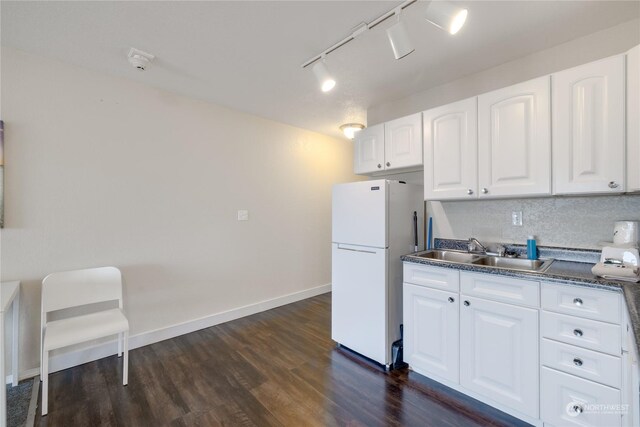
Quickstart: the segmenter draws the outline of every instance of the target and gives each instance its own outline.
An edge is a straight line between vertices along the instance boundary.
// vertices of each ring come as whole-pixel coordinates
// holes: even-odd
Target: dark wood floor
[[[100,425],[129,426],[385,426],[501,426],[522,425],[517,420],[407,370],[388,373],[344,350],[338,350],[330,337],[330,293],[317,297],[130,351],[129,386],[121,386],[121,362],[114,356],[52,374],[49,387],[49,416],[36,418],[36,425],[65,426],[96,426]]]

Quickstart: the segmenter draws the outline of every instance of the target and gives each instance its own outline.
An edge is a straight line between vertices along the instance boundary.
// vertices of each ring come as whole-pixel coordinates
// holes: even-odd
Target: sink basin
[[[458,263],[471,263],[475,261],[480,259],[480,255],[457,251],[447,250],[432,250],[423,254],[417,255],[419,257],[438,260],[451,262]]]
[[[513,270],[518,270],[540,272],[545,270],[550,266],[554,259],[540,259],[536,260],[488,256],[486,257],[482,257],[471,262],[474,265],[480,265]]]
[[[432,250],[416,255],[418,257],[446,262],[452,263],[465,264],[521,271],[538,272],[544,272],[552,263],[554,259],[542,259],[534,260],[484,255],[453,250]]]

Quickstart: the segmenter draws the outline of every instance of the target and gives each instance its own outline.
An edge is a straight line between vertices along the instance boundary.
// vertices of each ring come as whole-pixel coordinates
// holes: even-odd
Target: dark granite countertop
[[[565,248],[539,247],[540,258],[554,258],[555,260],[545,272],[532,272],[500,269],[494,267],[455,263],[419,257],[424,251],[402,256],[402,261],[481,273],[488,273],[517,278],[538,280],[569,285],[596,288],[622,293],[625,299],[639,354],[640,354],[640,283],[633,283],[599,278],[592,274],[591,269],[599,259],[600,251]],[[435,249],[466,249],[466,241],[435,239]],[[513,245],[507,247],[520,253],[527,248]]]

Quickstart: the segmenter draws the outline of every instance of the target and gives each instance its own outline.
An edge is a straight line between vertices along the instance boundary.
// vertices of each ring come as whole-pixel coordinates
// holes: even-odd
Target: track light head
[[[462,28],[466,21],[468,10],[460,8],[447,1],[441,1],[433,0],[428,6],[425,15],[427,20],[436,26],[454,35]]]
[[[415,50],[412,44],[408,33],[402,21],[398,20],[398,22],[391,27],[387,29],[387,35],[393,51],[395,59],[398,60],[410,54]]]
[[[315,75],[319,82],[322,92],[327,92],[331,90],[335,87],[336,83],[335,79],[331,75],[324,61],[324,59],[320,59],[313,65],[312,69]]]

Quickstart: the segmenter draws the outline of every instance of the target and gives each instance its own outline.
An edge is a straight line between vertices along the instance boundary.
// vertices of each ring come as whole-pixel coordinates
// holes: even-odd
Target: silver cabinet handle
[[[577,306],[582,306],[583,304],[583,300],[580,298],[574,298],[573,303]]]
[[[464,303],[465,306],[470,306],[470,302],[465,300]]]
[[[379,164],[377,166],[379,169],[383,167],[381,166],[383,165]]]
[[[619,186],[615,181],[610,181],[608,184],[609,188],[615,189],[616,188]]]
[[[455,299],[452,297],[448,297],[448,301],[451,303],[455,302]]]
[[[577,414],[581,414],[584,410],[583,406],[581,405],[574,405],[572,408],[575,413]]]
[[[482,190],[481,190],[483,194],[487,194],[488,193],[488,189],[486,188],[482,188]]]
[[[573,361],[574,365],[578,366],[582,366],[583,365],[583,361],[579,358],[578,359],[577,357],[573,359]]]
[[[573,334],[578,337],[582,337],[583,335],[583,331],[579,329],[574,329]]]
[[[468,189],[467,192],[468,195],[473,195],[473,193],[474,193],[472,189]]]
[[[386,166],[389,167],[391,166],[390,162],[386,162]]]

